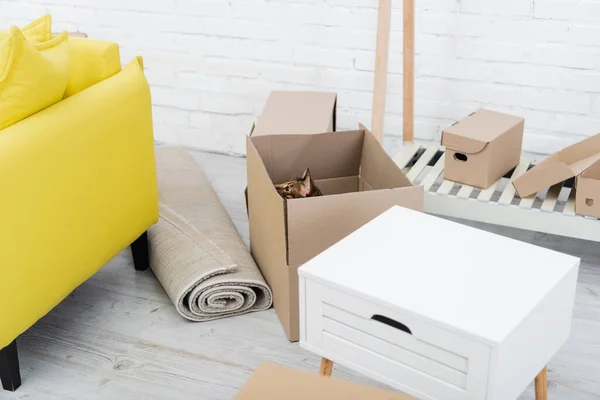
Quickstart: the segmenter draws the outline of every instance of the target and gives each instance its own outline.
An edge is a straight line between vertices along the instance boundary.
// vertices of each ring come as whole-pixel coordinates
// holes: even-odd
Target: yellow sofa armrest
[[[139,57],[125,67],[121,72],[69,98],[0,131],[0,255],[0,303],[2,307],[0,322],[0,349],[7,345],[55,306],[75,288],[131,243],[158,220],[158,199],[150,91]]]
[[[90,39],[82,37],[70,36],[69,38],[71,61],[71,75],[64,97],[67,98],[86,89],[91,86],[108,78],[118,73],[121,69],[120,50],[118,44],[113,42],[101,40]]]

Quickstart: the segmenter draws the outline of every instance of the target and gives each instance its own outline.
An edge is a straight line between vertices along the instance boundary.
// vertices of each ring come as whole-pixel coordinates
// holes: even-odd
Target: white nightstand
[[[452,400],[515,400],[535,377],[537,399],[546,399],[546,365],[569,337],[579,263],[578,258],[400,207],[395,206],[305,264],[299,270],[301,335],[300,346],[323,357],[322,374],[330,374],[334,361],[421,399]]]

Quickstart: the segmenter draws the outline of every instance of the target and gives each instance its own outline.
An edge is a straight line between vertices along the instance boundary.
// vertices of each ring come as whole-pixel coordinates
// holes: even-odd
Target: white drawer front
[[[423,321],[318,283],[310,280],[303,282],[303,293],[304,342],[331,355],[332,359],[350,367],[355,366],[363,372],[369,371],[375,379],[379,379],[403,391],[422,398],[450,400],[485,399],[490,348]]]

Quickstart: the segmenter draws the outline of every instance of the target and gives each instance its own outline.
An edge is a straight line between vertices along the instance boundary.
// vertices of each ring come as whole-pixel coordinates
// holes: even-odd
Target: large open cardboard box
[[[318,134],[250,135],[247,139],[247,172],[248,184],[247,193],[251,252],[272,290],[274,297],[274,306],[289,340],[296,342],[299,338],[299,301],[297,268],[307,261],[368,222],[394,205],[398,205],[422,211],[424,200],[423,186],[415,187],[368,130],[361,125],[359,131],[327,132]],[[324,196],[285,200],[275,190],[274,185],[300,175],[309,167],[313,178]]]
[[[600,134],[597,134],[564,149],[544,160],[516,179],[513,184],[519,196],[523,198],[534,194],[543,189],[577,176],[576,183],[576,214],[600,217],[600,184],[598,184],[600,177]]]
[[[360,384],[354,382],[323,376],[270,363],[261,363],[237,394],[233,400],[330,400],[334,399],[345,400],[417,400],[410,396],[379,388]]]

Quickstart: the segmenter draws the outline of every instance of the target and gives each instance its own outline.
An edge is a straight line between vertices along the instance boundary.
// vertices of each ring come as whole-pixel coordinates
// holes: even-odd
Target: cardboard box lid
[[[520,197],[526,197],[539,191],[540,190],[581,174],[593,165],[600,160],[600,134],[593,136],[568,147],[562,150],[536,165],[528,171],[513,181],[513,185]],[[589,174],[594,174],[597,168],[594,168]]]
[[[600,161],[597,161],[594,163],[581,174],[582,177],[590,179],[596,179],[600,180]]]
[[[327,132],[330,128],[335,112],[337,97],[336,93],[326,92],[296,91],[272,91],[252,133],[252,137],[279,134],[307,134]],[[334,125],[332,130],[336,130]]]
[[[521,117],[515,116],[485,109],[481,109],[472,113],[465,118],[455,123],[442,132],[442,145],[455,150],[470,154],[478,153],[484,149],[486,145],[518,124],[525,120]]]
[[[364,385],[331,377],[325,377],[312,373],[297,370],[274,364],[262,363],[257,369],[233,400],[326,400],[334,399],[353,400],[417,400],[412,397],[398,393],[374,387]]]

